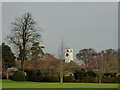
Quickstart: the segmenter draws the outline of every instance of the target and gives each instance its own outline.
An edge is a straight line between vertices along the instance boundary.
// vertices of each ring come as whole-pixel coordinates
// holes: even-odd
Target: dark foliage
[[[78,71],[75,71],[74,76],[76,81],[78,78]]]
[[[87,73],[87,76],[96,77],[96,73],[93,71],[87,71],[86,75]]]
[[[98,78],[91,76],[86,76],[84,80],[85,83],[97,83],[98,82]]]
[[[15,66],[15,58],[14,54],[11,49],[8,45],[5,45],[5,43],[2,43],[2,65],[3,69],[10,67]],[[1,47],[1,46],[0,45],[0,47]]]
[[[41,78],[41,82],[59,82],[59,76],[57,75],[45,75],[47,76],[43,76],[39,77]]]
[[[6,74],[2,74],[2,79],[7,79]]]
[[[120,83],[120,77],[102,77],[102,83]]]
[[[59,82],[59,77],[56,75],[49,75],[45,74],[47,75],[42,75],[40,71],[41,70],[25,70],[25,71],[27,74],[26,79],[27,81],[40,82]]]
[[[19,70],[20,71],[17,71],[13,74],[12,79],[12,80],[17,81],[25,81],[25,73],[24,72]]]
[[[111,77],[115,77],[117,73],[104,73],[104,76],[106,76],[109,77],[107,76]]]
[[[64,76],[63,78],[63,82],[74,82],[75,81],[73,76]]]
[[[86,74],[83,70],[81,71],[75,71],[74,75],[75,79],[75,80],[82,81],[85,79]]]
[[[41,74],[40,70],[28,70],[28,69],[24,71],[27,73],[26,80],[31,81],[40,81],[40,78]]]
[[[16,46],[16,48],[19,52],[18,59],[21,60],[21,66],[22,70],[24,69],[23,64],[24,66],[24,62],[26,59],[27,61],[29,57],[28,57],[30,53],[31,44],[36,42],[39,41],[41,36],[39,32],[41,30],[37,27],[35,26],[37,25],[36,21],[35,21],[30,13],[26,13],[20,17],[16,18],[15,21],[11,23],[11,29],[12,29],[11,33],[7,38],[10,43],[12,43],[12,45]],[[29,48],[28,46],[29,44]]]
[[[84,80],[85,76],[85,72],[83,71],[79,71],[78,74],[78,79],[80,80]]]

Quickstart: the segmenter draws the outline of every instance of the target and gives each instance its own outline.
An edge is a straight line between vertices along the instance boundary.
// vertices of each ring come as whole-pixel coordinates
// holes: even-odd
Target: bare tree
[[[107,61],[107,72],[118,72],[118,64],[119,66],[118,61],[118,50],[108,49],[107,51],[106,49]]]
[[[16,21],[12,23],[12,31],[10,35],[8,37],[8,41],[14,45],[15,45],[15,46],[18,50],[19,58],[21,61],[21,67],[23,71],[24,68],[24,61],[27,60],[27,56],[29,52],[31,44],[37,41],[39,41],[41,35],[37,32],[40,30],[40,29],[36,27],[36,23],[37,25],[36,21],[34,21],[31,14],[29,13],[24,14],[23,16],[16,18]]]
[[[101,53],[94,53],[92,54],[92,58],[90,59],[89,64],[92,68],[92,70],[96,72],[96,73],[99,78],[99,83],[103,82],[100,80],[102,80],[102,76],[103,76],[105,72],[117,72],[118,66],[117,67],[118,63],[117,65],[118,57],[118,53],[111,49],[107,50],[106,50],[99,52]]]
[[[102,81],[102,77],[106,71],[107,61],[106,62],[107,58],[106,60],[106,55],[104,51],[101,51],[103,52],[93,54],[93,58],[95,65],[95,69],[94,70],[99,78],[99,83],[103,82]]]
[[[64,70],[63,72],[64,66],[64,50],[65,46],[64,48],[64,42],[62,40],[59,52],[59,56],[60,64],[60,69],[59,67],[60,71],[59,69],[60,73],[60,83],[63,83],[63,76]]]
[[[107,70],[109,67],[110,69],[108,61],[111,59],[114,60],[111,58],[115,58],[112,56],[113,57],[109,58],[108,52],[104,51],[102,51],[99,53],[98,53],[93,49],[84,49],[80,51],[79,52],[76,56],[79,60],[84,60],[85,64],[90,68],[97,73],[97,75],[99,78],[99,83],[101,83],[102,77]]]

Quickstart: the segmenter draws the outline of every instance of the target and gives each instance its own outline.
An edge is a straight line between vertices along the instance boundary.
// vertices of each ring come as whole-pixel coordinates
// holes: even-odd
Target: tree
[[[109,50],[105,50],[107,55],[107,72],[118,72],[118,64],[119,66],[118,61],[118,51],[116,49],[116,51],[112,49],[107,49]]]
[[[94,66],[95,66],[93,69],[94,73],[95,71],[96,73],[99,78],[99,83],[103,82],[101,81],[103,76],[105,72],[117,72],[118,66],[117,61],[118,63],[118,53],[112,49],[107,49],[109,50],[104,50],[98,53],[94,53],[92,56],[92,60],[91,58],[92,62],[90,62],[91,66],[94,62]]]
[[[103,51],[99,52],[101,53],[97,53],[93,54],[93,58],[95,65],[95,69],[94,70],[99,78],[99,83],[103,82],[101,81],[102,79],[102,77],[106,71],[107,63],[107,54]]]
[[[11,49],[8,45],[5,45],[5,43],[2,43],[2,63],[3,61],[2,65],[3,69],[7,69],[7,68],[15,66],[15,58],[14,54]],[[0,45],[0,47],[1,47],[1,46]]]
[[[5,43],[1,43],[3,44],[0,46],[0,49],[2,49],[2,64],[3,72],[6,72],[7,79],[8,77],[8,68],[11,67],[15,66],[15,58],[14,54],[11,49],[8,45],[5,45]]]
[[[99,83],[101,83],[101,80],[103,79],[101,79],[105,72],[114,71],[116,72],[117,70],[117,64],[118,58],[117,60],[118,55],[119,54],[112,49],[104,50],[98,53],[93,49],[84,49],[80,51],[78,52],[80,53],[76,54],[76,57],[80,60],[84,60],[85,64],[90,68],[90,66],[92,70],[97,73],[97,75],[99,78]]]
[[[60,73],[60,82],[63,83],[63,79],[64,67],[63,68],[64,64],[64,49],[65,49],[63,41],[62,41],[60,46],[59,55],[60,65],[60,69],[59,67],[60,71],[59,69]]]
[[[32,43],[36,42],[40,40],[40,36],[41,36],[39,32],[41,30],[35,26],[37,25],[36,21],[34,21],[31,14],[29,13],[24,14],[23,16],[16,18],[16,21],[12,23],[12,29],[11,34],[8,36],[8,40],[11,44],[15,45],[16,49],[17,47],[18,52],[19,56],[18,54],[20,61],[21,59],[21,67],[23,71],[24,69],[24,61],[27,60],[27,56],[29,53]]]
[[[76,58],[80,60],[83,60],[86,66],[87,65],[89,64],[92,57],[92,53],[93,54],[97,52],[93,49],[91,48],[87,49],[83,49],[79,51],[80,52],[76,54]]]
[[[31,48],[32,55],[30,56],[32,56],[32,60],[39,60],[43,57],[44,53],[42,49],[43,48],[45,48],[43,46],[39,46],[39,42],[35,42],[35,44],[34,42]]]

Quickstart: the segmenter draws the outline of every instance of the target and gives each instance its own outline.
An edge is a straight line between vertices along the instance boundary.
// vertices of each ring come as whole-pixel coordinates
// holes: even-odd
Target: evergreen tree
[[[2,65],[3,69],[7,69],[7,68],[15,66],[15,58],[14,54],[11,49],[8,45],[5,45],[5,43],[2,43],[2,45],[0,47],[1,50],[2,49]],[[1,47],[2,47],[2,48],[1,48]]]

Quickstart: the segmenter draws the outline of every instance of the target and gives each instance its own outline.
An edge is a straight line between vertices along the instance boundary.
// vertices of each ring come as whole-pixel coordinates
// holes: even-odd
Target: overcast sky
[[[26,2],[20,3],[14,3],[10,2],[12,3],[3,3],[2,7],[3,11],[2,13],[3,29],[2,36],[3,42],[5,42],[6,35],[10,33],[11,30],[10,25],[11,22],[15,21],[15,18],[20,16],[28,12],[30,12],[38,24],[39,27],[43,30],[41,33],[42,37],[41,40],[44,41],[40,44],[45,45],[45,49],[43,50],[47,53],[50,53],[54,55],[57,55],[58,51],[58,49],[62,40],[63,40],[66,47],[73,48],[74,52],[74,56],[80,50],[84,48],[93,48],[98,51],[105,50],[110,48],[117,49],[118,47],[118,9],[117,2],[115,3],[106,3],[108,2],[100,3],[81,3],[83,2],[75,3],[68,3],[70,2],[64,3],[66,2],[60,3],[52,3],[54,2],[46,3],[41,2],[33,3]]]
[[[0,17],[0,44],[2,41],[2,3],[0,1],[0,14],[1,12]]]

